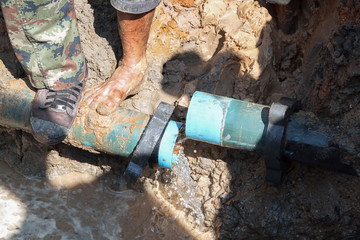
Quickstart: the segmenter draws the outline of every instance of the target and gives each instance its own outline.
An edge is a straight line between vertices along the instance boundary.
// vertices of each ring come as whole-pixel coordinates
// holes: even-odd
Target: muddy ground
[[[0,156],[13,170],[1,163],[0,182],[2,201],[0,216],[22,216],[24,220],[12,225],[0,220],[0,239],[256,239],[360,239],[360,178],[295,164],[292,164],[282,185],[274,186],[264,181],[265,165],[262,156],[252,153],[222,148],[189,140],[183,144],[191,172],[191,178],[194,182],[195,204],[199,203],[200,212],[193,207],[186,207],[177,192],[179,180],[174,173],[161,169],[148,169],[141,180],[145,192],[113,192],[107,187],[108,179],[123,171],[129,160],[96,152],[92,153],[62,144],[48,148],[35,143],[30,134],[3,128],[1,141]],[[146,83],[141,93],[122,103],[124,107],[150,114],[161,100],[187,107],[189,97],[195,89],[243,100],[269,105],[283,96],[295,98],[301,101],[304,110],[331,121],[342,134],[341,146],[354,156],[360,156],[360,1],[356,0],[293,0],[290,6],[280,7],[262,1],[244,0],[164,0],[157,9],[148,46],[148,60],[151,64]],[[115,12],[107,1],[93,0],[76,0],[76,8],[83,47],[89,67],[89,85],[104,80],[110,76],[121,56],[121,44],[117,32]],[[2,23],[1,54],[3,76],[11,78],[24,76],[12,53]],[[5,214],[10,199],[15,199],[19,212]],[[359,159],[354,158],[349,162],[359,171]],[[184,112],[179,110],[176,115],[177,120],[184,120]],[[37,205],[47,205],[43,209]]]

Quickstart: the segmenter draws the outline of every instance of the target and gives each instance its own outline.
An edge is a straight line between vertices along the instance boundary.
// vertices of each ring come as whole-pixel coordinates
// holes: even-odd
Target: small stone
[[[178,28],[177,22],[173,19],[172,19],[168,21],[167,25],[172,28],[174,29]]]

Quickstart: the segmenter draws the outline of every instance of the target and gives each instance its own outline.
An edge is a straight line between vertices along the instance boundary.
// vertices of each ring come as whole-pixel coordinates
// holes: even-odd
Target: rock
[[[221,0],[207,0],[203,5],[203,9],[201,9],[202,24],[203,26],[211,24],[217,24],[218,22],[219,17],[223,15],[225,13],[227,6],[226,2]]]
[[[194,0],[172,0],[170,1],[174,4],[180,4],[181,6],[188,7],[192,7],[194,4]]]

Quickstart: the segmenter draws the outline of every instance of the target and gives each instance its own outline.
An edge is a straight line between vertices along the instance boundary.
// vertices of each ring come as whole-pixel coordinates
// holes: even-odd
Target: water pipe
[[[180,123],[174,122],[169,120],[175,107],[161,102],[153,116],[142,113],[120,108],[113,114],[109,116],[102,116],[87,107],[85,103],[81,103],[78,114],[65,142],[71,145],[82,148],[92,148],[104,152],[124,157],[131,157],[130,163],[125,173],[132,181],[136,181],[141,174],[154,150],[159,151],[159,155],[162,159],[160,165],[162,167],[164,162],[173,162],[172,156],[168,152],[172,152],[178,132]],[[30,117],[31,103],[35,95],[34,91],[30,89],[22,79],[5,81],[1,81],[0,90],[0,125],[10,128],[31,132],[31,127],[29,121]],[[159,143],[162,136],[164,133],[162,144]]]
[[[298,113],[299,107],[298,102],[285,98],[269,106],[246,102],[196,91],[191,100],[187,113],[185,133],[187,137],[196,140],[226,147],[258,152],[264,154],[267,171],[266,178],[269,182],[280,183],[286,170],[289,161],[295,161],[318,167],[344,172],[350,174],[357,175],[356,171],[349,166],[341,163],[342,151],[335,143],[335,134],[325,123],[311,114],[302,112]]]
[[[289,161],[297,161],[307,164],[356,175],[356,171],[347,165],[341,163],[341,149],[336,145],[331,130],[313,115],[296,113],[298,107],[295,101],[288,99],[283,99],[269,106],[246,102],[196,91],[191,100],[187,115],[185,132],[187,137],[196,140],[227,147],[259,152],[264,154],[267,169],[266,178],[270,182],[280,183]],[[155,155],[160,166],[170,169],[176,163],[178,154],[175,145],[182,124],[170,120],[175,107],[164,103],[160,103],[153,116],[120,108],[113,114],[109,116],[102,116],[91,110],[82,102],[75,121],[65,142],[76,147],[91,148],[108,153],[131,158],[130,162],[124,174],[128,182],[136,182],[147,165],[150,158]],[[0,125],[25,131],[31,132],[29,121],[31,102],[35,94],[22,80],[1,81],[0,90]]]

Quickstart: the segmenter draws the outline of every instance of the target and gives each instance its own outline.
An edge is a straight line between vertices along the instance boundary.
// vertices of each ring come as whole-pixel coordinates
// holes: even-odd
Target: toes
[[[99,87],[94,87],[89,89],[84,92],[84,96],[83,98],[85,102],[90,108],[95,109],[97,104],[101,101],[102,95]]]
[[[116,90],[114,90],[114,94],[113,94],[109,96],[108,96],[106,104],[109,107],[113,107],[118,105],[126,98],[126,94],[124,92]]]
[[[109,115],[115,111],[117,107],[117,105],[108,106],[108,104],[104,105],[106,104],[101,103],[97,106],[96,110],[98,114],[105,116]]]
[[[103,102],[99,103],[96,109],[97,112],[101,115],[109,115],[114,112],[119,104],[124,100],[125,96],[125,94],[119,91],[115,94],[107,97],[106,101],[101,101]]]
[[[94,94],[90,99],[89,97],[88,105],[91,109],[95,110],[100,103],[105,102],[107,97],[102,95],[98,95]]]
[[[89,105],[91,104],[92,100],[94,97],[95,92],[94,89],[88,89],[90,90],[86,90],[84,93],[83,100]]]

